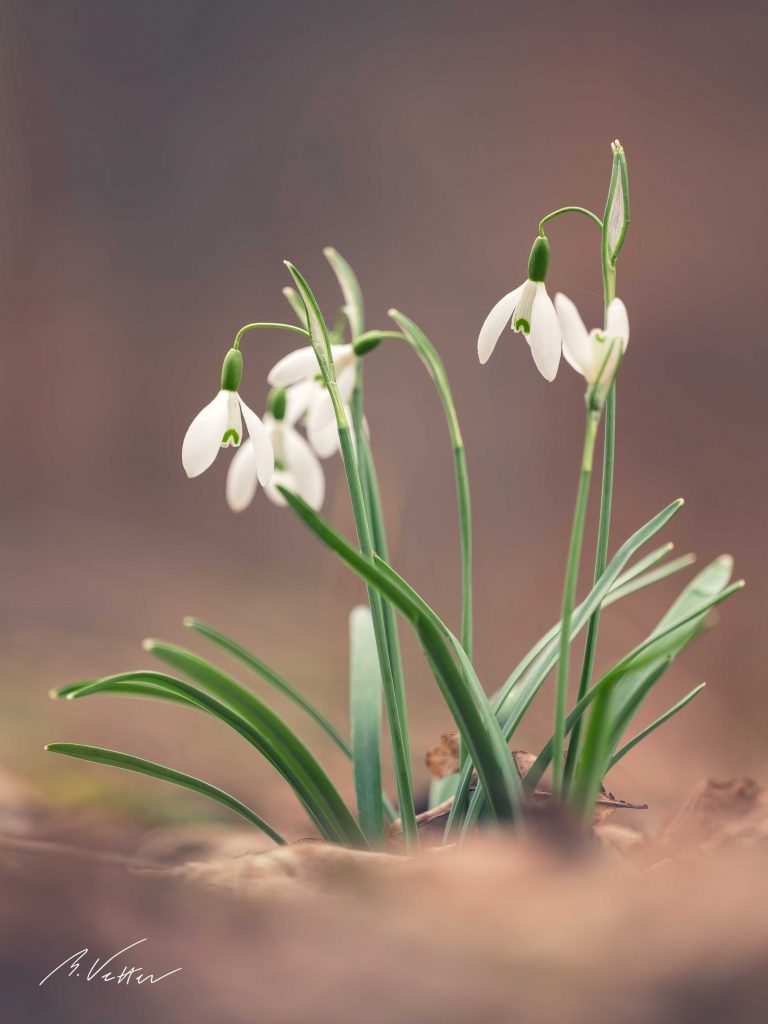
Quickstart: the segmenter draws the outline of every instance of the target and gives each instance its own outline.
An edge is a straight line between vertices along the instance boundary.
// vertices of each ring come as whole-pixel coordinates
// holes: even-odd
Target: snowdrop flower
[[[274,472],[274,454],[269,433],[259,417],[243,402],[238,393],[242,372],[242,356],[239,350],[232,348],[225,357],[221,377],[221,389],[214,399],[198,413],[187,430],[182,447],[182,462],[188,477],[197,477],[213,464],[220,447],[240,446],[243,434],[243,419],[247,429],[259,480],[266,486]]]
[[[485,364],[493,352],[504,328],[511,322],[512,329],[523,334],[530,347],[536,367],[548,381],[554,380],[558,369],[561,351],[561,332],[554,306],[548,295],[544,284],[549,262],[549,241],[544,235],[537,237],[532,248],[528,268],[528,279],[520,286],[500,300],[489,313],[481,329],[478,341],[478,354],[481,364]]]
[[[563,294],[558,293],[555,298],[555,305],[563,336],[563,352],[568,363],[584,377],[590,386],[597,384],[599,399],[604,397],[614,377],[621,357],[626,350],[629,338],[629,327],[627,310],[621,299],[615,297],[607,308],[605,329],[594,329],[588,332],[574,303]]]
[[[288,416],[286,390],[278,389],[271,393],[268,403],[269,411],[264,418],[264,426],[275,456],[275,472],[264,488],[266,496],[275,504],[283,506],[287,503],[276,487],[281,485],[299,495],[315,510],[319,510],[323,503],[325,492],[325,479],[319,460],[307,442],[296,429]],[[263,482],[258,467],[258,456],[253,440],[245,440],[231,462],[226,481],[226,500],[232,511],[239,512],[248,507],[254,498],[259,481]]]
[[[303,405],[307,418],[308,431],[313,433],[335,422],[334,410],[329,393],[321,377],[316,355],[311,345],[286,354],[268,373],[268,383],[275,388],[291,388],[291,406],[299,408]],[[349,403],[354,388],[356,364],[359,357],[353,344],[346,343],[332,346],[332,350],[338,388],[343,404]]]

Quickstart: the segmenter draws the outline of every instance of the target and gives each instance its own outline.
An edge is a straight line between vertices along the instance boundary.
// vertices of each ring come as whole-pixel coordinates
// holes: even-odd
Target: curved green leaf
[[[186,649],[154,640],[144,642],[145,649],[196,682],[245,719],[260,737],[269,758],[301,797],[309,811],[310,805],[316,813],[322,813],[325,831],[336,830],[336,840],[352,845],[367,845],[357,823],[326,773],[308,749],[282,719],[249,690],[230,676]]]
[[[258,815],[248,807],[225,791],[197,778],[153,762],[127,754],[105,748],[69,743],[52,743],[45,746],[45,750],[78,759],[120,768],[167,782],[190,790],[200,795],[205,796],[234,812],[269,836],[277,845],[286,845],[286,840]]]
[[[315,721],[346,756],[351,758],[351,748],[331,722],[294,686],[262,660],[240,644],[213,627],[193,617],[185,617],[184,625],[210,640],[257,674],[268,683],[298,706]]]
[[[352,610],[350,617],[350,710],[352,741],[352,756],[359,822],[363,832],[373,847],[383,845],[384,829],[380,754],[383,687],[371,614],[368,606],[358,606]]]

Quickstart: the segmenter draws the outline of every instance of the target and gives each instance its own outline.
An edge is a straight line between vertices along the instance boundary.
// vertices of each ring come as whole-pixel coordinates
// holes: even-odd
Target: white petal
[[[313,380],[306,380],[293,385],[287,389],[286,398],[286,408],[284,422],[293,425],[305,414],[311,402],[313,394],[318,387],[318,382]]]
[[[268,383],[274,387],[286,387],[304,380],[311,379],[321,372],[312,346],[308,346],[289,353],[280,360],[270,371],[268,375]]]
[[[555,297],[555,307],[562,334],[563,348],[563,353],[568,363],[577,371],[586,376],[593,359],[593,352],[590,337],[575,304],[565,294],[559,293]]]
[[[257,462],[253,443],[250,439],[246,439],[232,458],[227,474],[226,485],[226,499],[231,511],[240,512],[249,506],[255,495],[258,485]]]
[[[606,334],[610,340],[612,338],[617,338],[621,339],[622,347],[622,351],[626,351],[629,338],[629,329],[628,314],[625,305],[622,300],[618,298],[614,298],[611,302],[608,307],[606,318]]]
[[[307,425],[307,435],[309,442],[317,455],[324,459],[333,455],[338,451],[339,445],[338,431],[335,418],[324,425],[317,428],[311,420]]]
[[[331,350],[337,375],[337,380],[339,380],[342,373],[349,365],[354,365],[356,359],[353,345],[349,343],[333,345]]]
[[[342,402],[346,406],[351,400],[356,380],[356,366],[354,360],[351,364],[342,369],[337,378],[337,383]]]
[[[277,486],[280,485],[293,492],[297,492],[297,484],[293,473],[283,470],[277,470],[274,474],[269,484],[265,487],[264,492],[268,499],[274,504],[280,507],[286,507],[287,503],[282,494],[277,490]]]
[[[488,315],[481,329],[478,340],[478,356],[481,364],[486,363],[492,353],[503,330],[510,320],[523,289],[524,284],[502,298],[492,309]]]
[[[203,473],[215,461],[227,424],[229,391],[221,390],[213,400],[198,413],[187,430],[182,447],[182,462],[187,475],[191,478]]]
[[[283,434],[283,439],[286,468],[293,475],[295,482],[295,490],[314,510],[319,510],[322,506],[325,494],[325,478],[320,462],[305,439],[295,429],[286,427]]]
[[[335,415],[332,402],[329,394],[326,388],[322,387],[317,390],[308,411],[307,422],[307,430],[314,432],[321,429],[331,423],[335,423]]]
[[[553,381],[557,373],[561,354],[562,338],[556,311],[543,283],[538,283],[531,313],[531,330],[528,340],[536,366],[547,381]]]
[[[240,399],[240,404],[244,421],[254,448],[259,482],[264,486],[270,481],[274,471],[274,453],[269,433],[259,417]]]

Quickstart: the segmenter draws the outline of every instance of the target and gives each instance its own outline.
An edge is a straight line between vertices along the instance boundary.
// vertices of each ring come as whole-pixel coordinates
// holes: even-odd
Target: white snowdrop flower
[[[622,299],[614,298],[609,305],[606,314],[605,329],[594,329],[588,332],[574,302],[559,292],[555,298],[555,305],[563,336],[563,351],[566,361],[576,370],[583,375],[589,385],[593,385],[599,380],[598,389],[601,396],[605,395],[617,370],[620,358],[626,350],[629,338],[629,325],[627,311]]]
[[[221,376],[221,389],[214,399],[198,413],[187,430],[182,447],[182,462],[188,477],[197,477],[213,464],[220,447],[240,446],[243,435],[243,420],[249,434],[259,480],[266,486],[272,476],[274,468],[274,454],[269,434],[261,420],[243,401],[237,393],[242,374],[242,356],[239,350],[232,347],[225,358]]]
[[[291,406],[297,408],[304,407],[299,416],[306,412],[308,428],[315,432],[335,421],[333,405],[330,396],[322,379],[314,350],[310,345],[287,354],[268,373],[268,382],[272,387],[294,389],[291,399]],[[359,358],[352,343],[331,346],[339,392],[344,405],[350,401],[355,382],[356,363]]]
[[[274,474],[264,488],[266,496],[274,503],[281,506],[286,504],[284,497],[276,488],[280,485],[297,494],[313,508],[318,511],[322,506],[325,494],[325,480],[321,464],[310,446],[288,419],[286,393],[283,389],[270,394],[269,406],[271,411],[264,416],[264,424],[275,458]],[[261,477],[258,471],[257,453],[252,440],[246,440],[231,462],[226,481],[226,500],[232,511],[239,512],[248,507],[254,498]]]
[[[559,365],[562,340],[557,315],[544,283],[549,263],[549,241],[543,234],[534,243],[529,260],[528,280],[500,300],[489,313],[481,329],[478,340],[478,354],[481,364],[487,363],[505,327],[510,323],[513,330],[523,334],[530,347],[535,364],[547,381],[554,381]]]

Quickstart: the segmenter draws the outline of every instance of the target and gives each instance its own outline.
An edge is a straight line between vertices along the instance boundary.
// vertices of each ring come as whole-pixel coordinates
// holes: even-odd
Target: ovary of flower
[[[268,382],[273,387],[289,388],[289,409],[298,410],[293,418],[294,422],[306,413],[308,433],[312,434],[331,424],[335,419],[332,401],[320,374],[317,358],[312,346],[290,352],[278,362],[268,374]],[[332,351],[338,388],[342,401],[345,405],[350,401],[355,382],[355,371],[358,358],[351,343],[332,346]]]
[[[264,416],[264,426],[275,454],[275,471],[264,489],[267,496],[273,503],[283,506],[287,503],[276,487],[280,485],[297,494],[313,508],[318,511],[323,503],[325,492],[325,480],[320,462],[308,443],[287,420],[275,420],[269,413]],[[254,498],[261,477],[258,471],[257,454],[252,440],[246,440],[235,455],[229,468],[226,484],[226,499],[231,511],[239,512],[248,507]]]
[[[543,281],[528,280],[505,296],[492,308],[481,329],[478,340],[478,356],[482,365],[490,358],[503,331],[508,324],[516,331],[523,334],[530,347],[535,364],[544,378],[549,381],[554,380],[558,369],[561,351],[561,334],[554,306],[548,295]]]
[[[274,472],[274,454],[269,434],[263,422],[242,400],[237,391],[222,388],[213,400],[198,413],[187,430],[182,447],[182,463],[189,478],[197,476],[212,465],[221,447],[240,446],[243,435],[243,420],[248,432],[258,479],[264,485],[268,484]]]
[[[599,381],[600,391],[606,391],[614,376],[620,359],[627,347],[629,338],[629,327],[627,310],[621,299],[614,297],[607,309],[604,329],[587,330],[575,304],[563,294],[558,293],[555,298],[555,305],[563,336],[563,353],[568,363],[592,385]]]

